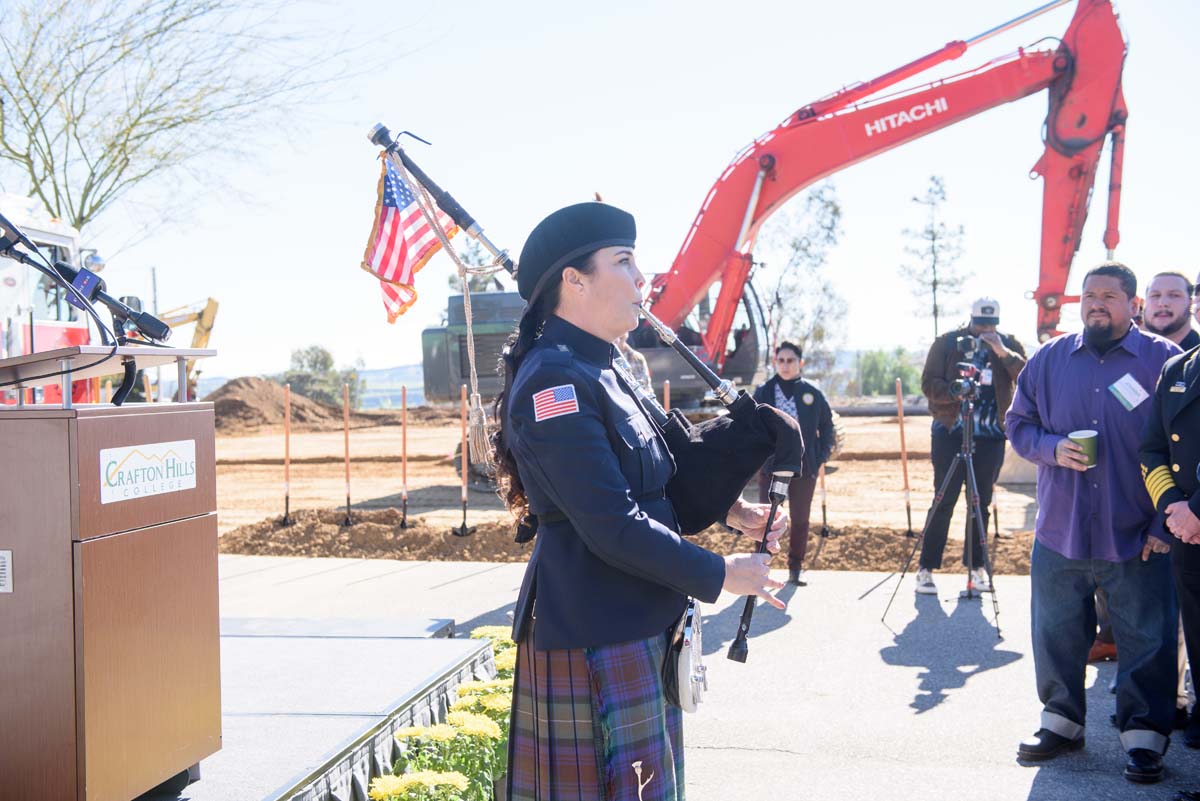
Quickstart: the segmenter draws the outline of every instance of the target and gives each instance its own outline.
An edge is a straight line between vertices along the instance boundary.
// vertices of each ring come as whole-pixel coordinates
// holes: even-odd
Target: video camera
[[[973,400],[978,398],[981,374],[987,360],[987,349],[983,347],[979,338],[968,334],[956,338],[956,348],[967,360],[956,362],[956,368],[959,378],[950,383],[950,392],[953,397],[960,400]]]
[[[952,396],[960,400],[973,400],[978,397],[979,389],[980,368],[971,362],[965,361],[956,362],[956,368],[959,378],[950,382],[949,389]]]

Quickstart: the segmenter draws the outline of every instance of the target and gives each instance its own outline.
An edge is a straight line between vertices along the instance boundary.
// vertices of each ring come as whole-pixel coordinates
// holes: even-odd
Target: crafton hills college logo
[[[194,439],[100,450],[99,457],[101,503],[106,504],[191,489],[196,487],[196,460]]]

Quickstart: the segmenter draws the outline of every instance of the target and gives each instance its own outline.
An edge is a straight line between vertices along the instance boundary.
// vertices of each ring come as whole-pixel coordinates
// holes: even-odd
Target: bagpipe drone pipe
[[[757,402],[743,390],[735,391],[731,382],[720,378],[668,328],[642,306],[638,310],[664,342],[672,347],[697,373],[727,410],[726,414],[692,425],[678,408],[666,413],[647,392],[644,404],[662,430],[678,469],[665,490],[674,505],[682,534],[695,534],[724,519],[727,512],[739,498],[744,487],[773,456],[773,473],[799,474],[805,447],[796,419],[773,407]]]

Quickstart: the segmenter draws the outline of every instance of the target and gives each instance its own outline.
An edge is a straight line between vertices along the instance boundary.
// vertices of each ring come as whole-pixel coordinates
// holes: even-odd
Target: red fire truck
[[[86,315],[67,302],[65,290],[55,281],[16,261],[0,258],[0,357],[5,358],[77,345],[91,344],[93,337]],[[103,264],[93,252],[85,254],[80,245],[79,231],[47,214],[35,199],[0,192],[0,212],[35,242],[48,259],[65,261],[78,266],[86,256],[87,266],[94,271]],[[25,390],[27,403],[59,404],[62,400],[60,387],[56,384],[33,390]],[[99,401],[98,380],[74,382],[72,396],[75,404]],[[16,389],[0,390],[0,403],[16,404]]]

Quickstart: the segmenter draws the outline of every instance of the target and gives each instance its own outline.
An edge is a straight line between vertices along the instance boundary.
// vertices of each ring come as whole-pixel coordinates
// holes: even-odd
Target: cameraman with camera
[[[922,388],[934,419],[931,428],[931,453],[935,491],[944,481],[962,444],[961,401],[970,396],[974,401],[974,462],[984,530],[975,532],[970,548],[964,538],[963,562],[971,572],[971,582],[977,590],[990,591],[981,542],[986,535],[993,488],[1003,463],[1005,446],[1004,417],[1012,401],[1015,382],[1027,359],[1023,347],[1013,336],[998,333],[999,306],[996,300],[985,297],[974,301],[969,325],[936,338],[929,351],[922,376]],[[941,505],[932,509],[923,541],[915,590],[919,594],[937,594],[931,572],[940,568],[953,511],[965,479],[965,470],[960,462]]]

